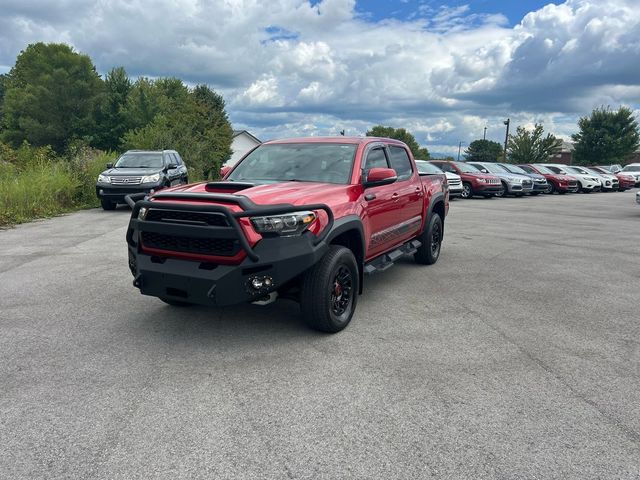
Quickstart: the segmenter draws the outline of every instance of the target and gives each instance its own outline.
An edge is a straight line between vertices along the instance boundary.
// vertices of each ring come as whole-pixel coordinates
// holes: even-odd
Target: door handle
[[[393,199],[391,200],[398,201],[399,199],[399,194],[397,193],[393,193],[391,197]]]

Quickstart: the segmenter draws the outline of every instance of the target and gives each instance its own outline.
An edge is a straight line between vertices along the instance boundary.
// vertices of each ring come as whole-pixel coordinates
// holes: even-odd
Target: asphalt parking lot
[[[219,310],[203,308],[176,309],[136,293],[127,266],[124,235],[129,213],[123,206],[114,212],[91,210],[0,231],[0,479],[273,478],[629,479],[640,478],[640,214],[632,191],[623,193],[452,201],[442,254],[436,266],[424,267],[407,260],[381,274],[367,278],[354,320],[344,332],[328,336],[308,330],[299,320],[297,304],[284,301],[264,307],[250,305]]]

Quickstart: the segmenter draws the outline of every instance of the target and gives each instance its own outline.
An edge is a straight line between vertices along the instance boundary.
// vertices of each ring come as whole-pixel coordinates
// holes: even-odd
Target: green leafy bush
[[[96,207],[98,203],[95,193],[95,181],[97,176],[104,168],[106,163],[112,161],[115,155],[83,147],[72,153],[69,158],[56,157],[48,147],[32,147],[25,143],[19,149],[12,149],[6,145],[0,144],[0,225],[10,225],[66,212],[79,208]]]

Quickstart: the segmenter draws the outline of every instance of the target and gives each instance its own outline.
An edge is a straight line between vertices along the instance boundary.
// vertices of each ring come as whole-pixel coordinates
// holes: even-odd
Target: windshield
[[[353,144],[309,143],[293,143],[289,144],[270,144],[262,145],[254,150],[237,165],[227,179],[231,181],[244,181],[254,183],[272,183],[286,181],[299,181],[344,184],[349,183],[355,153],[357,145]]]
[[[503,167],[507,170],[512,173],[522,174],[526,175],[527,173],[524,169],[515,165],[501,164],[499,165]]]
[[[419,173],[424,174],[440,174],[445,173],[441,169],[434,165],[426,161],[417,160],[416,165]]]
[[[118,160],[115,165],[115,168],[163,168],[163,160],[162,153],[152,152],[132,152],[123,154]]]
[[[555,172],[554,172],[548,168],[540,165],[537,165],[536,167],[539,172],[543,174],[555,174]]]
[[[592,174],[586,170],[586,169],[578,167],[566,167],[567,171],[568,171],[571,173],[576,173],[584,175],[587,175]]]
[[[481,168],[483,168],[492,173],[508,173],[507,169],[497,164],[483,164]]]
[[[622,170],[622,172],[640,172],[640,165],[627,165],[629,166],[625,166]]]
[[[466,173],[478,173],[481,171],[475,167],[471,165],[461,162],[455,162],[455,164],[461,172]]]

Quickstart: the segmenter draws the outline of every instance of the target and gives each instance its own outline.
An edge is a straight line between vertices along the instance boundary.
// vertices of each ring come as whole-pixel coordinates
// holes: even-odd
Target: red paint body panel
[[[566,191],[570,189],[568,182],[570,181],[577,182],[576,178],[568,175],[558,174],[550,174],[541,172],[535,165],[531,164],[523,164],[525,165],[533,170],[537,173],[545,177],[546,180],[554,186],[556,190],[561,191]]]
[[[365,237],[365,260],[369,260],[414,238],[423,230],[432,200],[436,194],[443,193],[445,217],[449,206],[448,188],[445,175],[419,176],[412,154],[405,144],[396,140],[371,137],[312,137],[270,141],[266,144],[291,143],[337,143],[357,145],[350,183],[342,184],[303,182],[284,182],[260,185],[236,190],[208,188],[206,182],[176,187],[163,191],[195,193],[237,193],[262,206],[281,204],[301,205],[322,203],[327,205],[333,213],[335,221],[352,214],[361,218]],[[414,173],[408,178],[398,180],[391,184],[364,188],[362,181],[362,167],[368,146],[375,143],[404,148],[410,160]],[[240,263],[245,256],[207,258],[197,255],[179,255],[170,251],[154,251],[142,248],[150,253],[194,260],[224,263]],[[242,228],[252,248],[262,238],[252,227],[249,219],[242,218]],[[310,230],[317,235],[327,223],[326,214],[320,211]],[[386,241],[370,242],[376,235],[389,231],[395,232]],[[237,211],[241,208],[234,204],[227,204],[230,210]],[[231,173],[234,167],[226,173],[223,182]],[[209,203],[205,200],[197,202],[190,203]],[[180,200],[170,199],[175,202]]]

